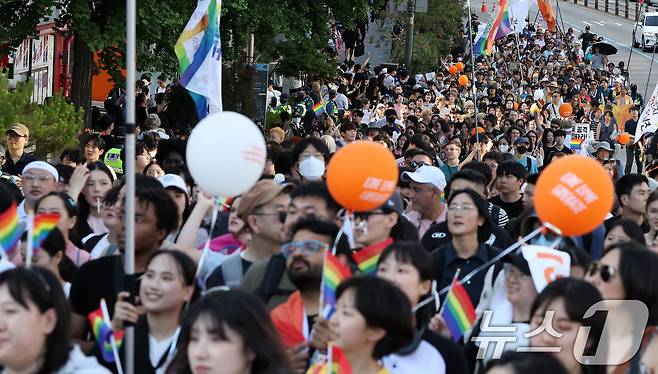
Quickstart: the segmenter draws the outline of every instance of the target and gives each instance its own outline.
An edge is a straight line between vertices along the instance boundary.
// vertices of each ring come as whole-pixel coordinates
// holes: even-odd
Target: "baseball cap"
[[[380,207],[380,209],[398,213],[399,214],[404,213],[404,205],[403,200],[399,192],[395,191],[391,197]]]
[[[424,165],[417,169],[416,171],[412,172],[407,171],[402,173],[401,177],[403,181],[409,182],[412,181],[422,184],[431,184],[443,192],[447,184],[444,173],[438,168],[433,166]]]
[[[6,131],[6,133],[12,131],[19,135],[19,136],[28,137],[29,135],[29,130],[24,124],[18,123],[13,123]]]
[[[530,144],[529,139],[525,137],[519,137],[515,140],[515,144]]]
[[[174,174],[166,174],[158,178],[158,181],[162,184],[165,189],[171,187],[179,188],[182,192],[187,193],[187,187],[183,178],[178,175]]]
[[[259,207],[266,204],[282,193],[288,193],[293,187],[291,183],[278,184],[271,180],[260,180],[243,195],[237,212],[238,217],[246,221],[247,217],[250,215]]]
[[[45,171],[52,175],[54,177],[55,181],[59,181],[59,174],[55,167],[48,163],[43,161],[34,161],[28,164],[27,164],[23,170],[23,174],[27,173],[30,170],[36,169]]]

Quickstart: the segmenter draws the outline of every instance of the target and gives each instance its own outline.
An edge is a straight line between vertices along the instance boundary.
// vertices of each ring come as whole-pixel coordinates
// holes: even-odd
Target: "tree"
[[[254,33],[259,59],[264,62],[279,60],[279,69],[287,74],[328,76],[335,71],[335,63],[320,52],[325,47],[329,37],[329,24],[331,20],[337,20],[347,27],[353,27],[359,19],[368,19],[369,0],[224,0],[222,6],[221,20],[222,52],[224,61],[229,67],[233,64],[244,65],[244,51],[248,36]],[[52,9],[56,9],[56,22],[58,27],[75,35],[72,102],[89,112],[92,69],[102,68],[112,76],[112,80],[121,87],[125,84],[122,72],[125,65],[125,0],[7,0],[0,5],[0,15],[2,19],[12,21],[0,23],[0,39],[9,41],[11,47],[16,47],[25,37],[35,34],[37,25],[44,15],[52,13]],[[137,69],[143,71],[161,71],[173,76],[177,75],[178,65],[174,52],[174,45],[196,5],[195,0],[138,0],[137,5]],[[373,5],[381,9],[387,0],[370,0]],[[93,52],[98,54],[98,60],[93,60]]]
[[[411,70],[417,72],[428,72],[436,69],[441,56],[448,54],[451,50],[457,46],[459,32],[463,29],[464,11],[463,1],[441,0],[428,1],[428,13],[415,13],[414,42]],[[391,59],[399,63],[404,63],[405,38],[403,34],[398,40],[394,40]],[[398,22],[403,24],[406,14],[402,13]]]
[[[59,93],[48,99],[41,106],[30,100],[33,87],[31,83],[19,83],[14,90],[9,90],[9,82],[6,74],[0,74],[0,132],[4,133],[7,127],[11,124],[17,122],[25,124],[30,129],[30,144],[35,146],[34,154],[40,157],[45,158],[60,151],[64,148],[77,145],[77,135],[82,127],[82,112],[78,110],[63,97]]]

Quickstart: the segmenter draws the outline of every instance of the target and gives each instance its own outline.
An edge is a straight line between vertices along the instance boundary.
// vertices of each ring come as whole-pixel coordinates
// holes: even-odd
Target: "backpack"
[[[287,296],[293,293],[292,291],[279,289],[279,285],[286,270],[286,258],[281,254],[274,254],[271,258],[267,265],[263,278],[260,285],[256,291],[256,295],[262,300],[264,304],[267,304],[274,295],[278,295]]]

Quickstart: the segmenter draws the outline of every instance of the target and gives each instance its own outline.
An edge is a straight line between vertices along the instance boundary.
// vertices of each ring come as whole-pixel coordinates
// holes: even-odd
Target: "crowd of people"
[[[261,179],[242,195],[224,201],[218,213],[216,198],[199,188],[187,169],[186,141],[197,114],[178,111],[191,101],[180,86],[162,76],[151,106],[146,83],[138,82],[136,170],[124,168],[125,154],[116,135],[123,123],[121,91],[114,91],[105,103],[105,114],[95,113],[92,127],[80,133],[80,148],[63,150],[57,159],[42,162],[25,151],[31,135],[25,124],[10,124],[5,135],[7,149],[1,151],[0,213],[16,205],[22,230],[33,213],[57,213],[60,219],[26,266],[26,241],[0,265],[0,365],[6,373],[117,373],[117,366],[94,341],[88,315],[106,303],[113,332],[135,327],[135,373],[276,373],[335,372],[321,366],[338,346],[354,373],[658,373],[658,183],[658,137],[648,134],[630,142],[619,141],[622,133],[633,135],[644,103],[623,65],[608,64],[588,31],[578,36],[571,29],[552,32],[530,23],[522,34],[499,40],[492,56],[479,56],[472,67],[468,56],[458,51],[443,58],[435,71],[414,75],[402,69],[354,63],[347,55],[337,81],[309,80],[309,85],[283,94],[272,83],[268,89],[268,119],[262,131],[267,143],[267,160]],[[492,262],[503,251],[542,225],[535,212],[535,187],[543,171],[557,159],[576,153],[595,159],[607,170],[617,198],[608,218],[590,233],[570,238],[546,229],[525,243],[557,249],[570,257],[570,274],[538,289],[527,260],[516,251]],[[339,236],[345,213],[326,185],[326,169],[334,153],[357,140],[379,143],[396,157],[400,173],[396,191],[380,208],[354,213],[352,231]],[[475,273],[460,285],[477,312],[477,323],[457,340],[431,298],[469,273]],[[330,317],[321,310],[324,253],[333,249],[356,274],[338,285],[336,310]],[[126,237],[124,176],[128,173],[136,173],[135,274],[124,273]],[[610,302],[607,311],[616,318],[586,314],[599,301],[637,300],[649,310],[645,326]],[[514,327],[514,339],[496,355],[479,342],[491,335],[491,321]],[[374,274],[360,274],[351,255],[355,250],[379,253]],[[590,133],[575,150],[569,141],[574,124],[589,124]],[[629,360],[608,365],[586,359],[600,353],[609,358],[629,352]],[[461,82],[452,67],[459,62],[472,82]],[[118,360],[126,367],[125,345],[118,345]],[[567,102],[572,109],[566,116],[559,108]],[[616,156],[626,152],[624,166]],[[640,341],[635,352],[630,341]]]

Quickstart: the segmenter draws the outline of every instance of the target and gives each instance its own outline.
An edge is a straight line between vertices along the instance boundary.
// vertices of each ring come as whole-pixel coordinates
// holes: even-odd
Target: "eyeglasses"
[[[594,276],[597,272],[602,280],[607,283],[614,276],[616,271],[614,267],[610,265],[605,265],[598,262],[593,262],[590,266],[587,273],[591,276]]]
[[[256,212],[252,213],[252,215],[261,216],[278,216],[280,223],[285,223],[285,221],[287,216],[287,212],[285,211],[279,211],[275,212]]]
[[[379,211],[370,211],[368,212],[358,212],[354,213],[354,216],[355,220],[359,220],[364,221],[368,220],[371,215],[381,215],[388,214],[387,212]]]
[[[287,258],[292,254],[298,251],[300,255],[305,256],[312,256],[320,252],[329,248],[329,245],[320,241],[316,240],[305,240],[307,241],[295,242],[289,242],[281,245],[283,255]]]
[[[453,204],[454,205],[449,205],[446,210],[450,213],[457,213],[457,211],[461,210],[466,213],[472,212],[476,210],[476,207],[472,205],[468,204],[461,205]]]
[[[420,161],[413,161],[410,163],[410,167],[416,170],[423,166],[430,166],[430,165],[424,162]]]
[[[54,179],[52,176],[48,176],[42,175],[40,176],[36,176],[32,174],[23,174],[22,179],[25,182],[30,183],[34,183],[35,181],[39,181],[40,183],[44,183]]]

